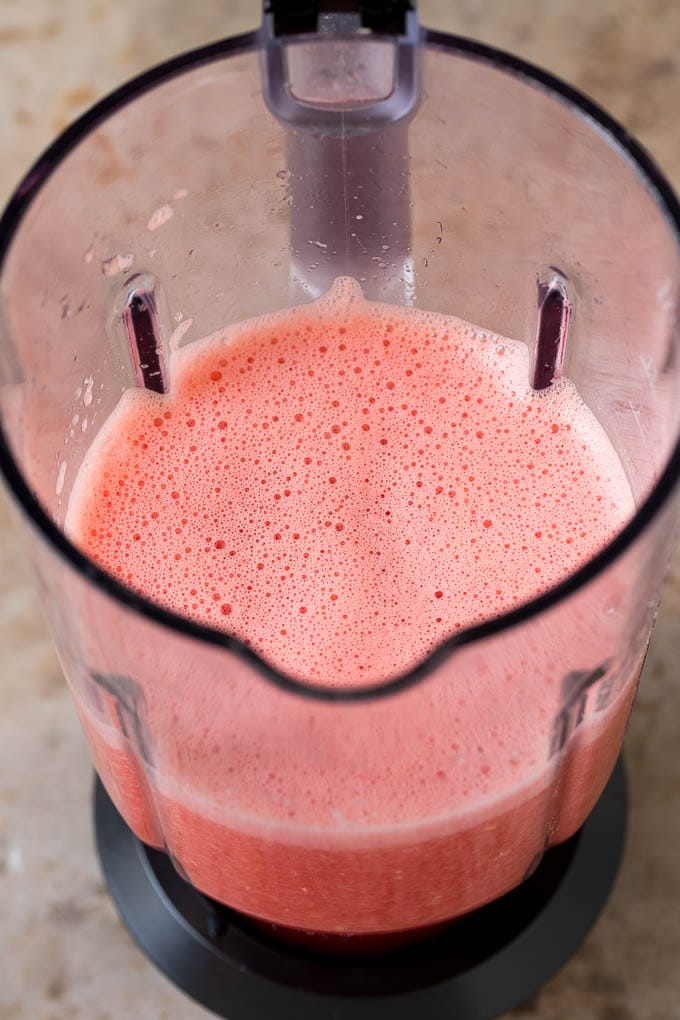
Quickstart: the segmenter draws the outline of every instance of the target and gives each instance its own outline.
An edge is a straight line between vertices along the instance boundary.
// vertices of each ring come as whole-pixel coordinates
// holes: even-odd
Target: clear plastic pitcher
[[[597,802],[619,754],[654,619],[677,523],[680,244],[678,204],[659,171],[621,129],[579,95],[532,67],[479,45],[422,30],[407,17],[394,35],[330,21],[320,35],[286,34],[271,18],[263,34],[243,36],[185,55],[121,88],[65,132],[21,183],[0,224],[0,463],[96,769],[125,821],[143,842],[166,849],[184,876],[201,892],[261,921],[308,932],[360,936],[412,931],[447,921],[501,896],[531,874],[547,848],[575,834]],[[556,587],[513,611],[454,634],[407,673],[370,685],[327,688],[276,669],[234,636],[175,615],[106,574],[75,547],[63,529],[69,496],[83,456],[128,386],[171,387],[171,346],[185,346],[227,324],[313,299],[342,274],[359,279],[367,297],[458,316],[529,345],[537,387],[561,370],[573,381],[620,455],[635,499],[636,515],[604,550]],[[474,727],[460,727],[452,691],[474,700]],[[491,748],[506,759],[502,782],[488,774]],[[536,711],[536,685],[549,689],[549,710]]]

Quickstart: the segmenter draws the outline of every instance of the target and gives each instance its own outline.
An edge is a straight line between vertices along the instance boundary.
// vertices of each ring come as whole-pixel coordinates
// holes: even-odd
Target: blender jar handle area
[[[351,114],[350,128],[353,133],[369,131],[407,118],[414,112],[418,99],[417,51],[420,34],[415,4],[405,1],[385,4],[342,0],[316,0],[291,11],[291,5],[273,0],[265,0],[261,37],[263,56],[263,94],[268,107],[278,120],[291,126],[315,128],[331,135],[347,129],[347,115]]]
[[[262,95],[267,107],[286,132],[286,177],[290,200],[291,300],[296,301],[320,296],[339,275],[356,277],[368,298],[410,305],[414,298],[414,277],[411,247],[410,170],[408,123],[418,104],[420,92],[418,62],[420,35],[415,4],[404,0],[390,3],[319,0],[300,5],[265,0],[261,42]]]
[[[359,19],[361,27],[380,34],[397,35],[407,35],[407,22],[409,17],[415,10],[416,4],[415,0],[305,0],[292,6],[288,0],[264,0],[264,19],[271,18],[274,35],[278,36],[320,31],[319,19],[325,15],[348,15]]]

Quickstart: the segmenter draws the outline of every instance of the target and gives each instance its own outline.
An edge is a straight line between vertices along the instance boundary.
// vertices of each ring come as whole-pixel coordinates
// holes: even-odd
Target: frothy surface
[[[71,497],[66,528],[91,557],[124,582],[171,609],[238,635],[280,670],[315,682],[342,685],[383,680],[408,670],[451,633],[516,606],[563,579],[611,539],[634,509],[622,467],[601,427],[567,379],[540,393],[529,388],[527,347],[449,317],[366,302],[354,282],[341,279],[320,302],[234,326],[175,355],[169,396],[130,389],[93,444]]]

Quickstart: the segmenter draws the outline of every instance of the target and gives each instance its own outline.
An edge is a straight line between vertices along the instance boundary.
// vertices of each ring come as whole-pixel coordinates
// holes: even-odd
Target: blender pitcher
[[[679,392],[677,311],[680,280],[679,208],[663,176],[626,133],[586,99],[534,67],[481,45],[420,29],[412,3],[279,4],[269,0],[262,32],[226,40],[178,58],[119,89],[64,132],[19,186],[0,224],[0,463],[71,692],[105,793],[140,844],[163,851],[196,896],[248,919],[253,933],[330,952],[383,952],[424,939],[523,886],[549,850],[579,833],[606,788],[620,752],[676,532]],[[532,386],[544,389],[561,373],[573,381],[619,455],[635,500],[635,515],[595,557],[532,602],[454,634],[407,672],[372,683],[326,686],[280,671],[235,636],[171,612],[105,572],[72,543],[65,526],[71,487],[93,439],[130,386],[171,391],[174,353],[229,324],[311,300],[348,275],[359,282],[367,298],[454,315],[529,346]],[[488,772],[489,749],[506,758],[501,785]],[[549,711],[531,694],[547,687]],[[501,1008],[518,1002],[513,985]]]

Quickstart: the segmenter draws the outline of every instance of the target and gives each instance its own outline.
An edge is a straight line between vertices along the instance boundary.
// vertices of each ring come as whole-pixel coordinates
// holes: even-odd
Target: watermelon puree
[[[167,396],[129,389],[92,444],[72,491],[66,529],[86,553],[126,584],[178,613],[234,634],[282,672],[316,685],[347,686],[385,681],[410,670],[450,635],[523,603],[565,577],[608,542],[634,512],[633,499],[620,462],[600,425],[566,378],[539,393],[530,390],[527,347],[448,316],[365,302],[357,283],[343,278],[319,302],[240,324],[173,354],[171,391]],[[348,704],[326,703],[282,691],[223,651],[219,676],[195,642],[184,658],[128,641],[143,726],[115,726],[110,694],[76,700],[100,775],[123,816],[142,840],[168,849],[191,881],[205,893],[255,917],[304,930],[338,933],[398,932],[455,917],[500,895],[521,881],[547,845],[565,839],[581,825],[606,783],[621,745],[644,649],[619,669],[608,700],[589,691],[580,722],[563,748],[554,743],[565,675],[606,662],[614,673],[627,587],[616,569],[523,627],[462,648],[416,687],[384,699]]]

